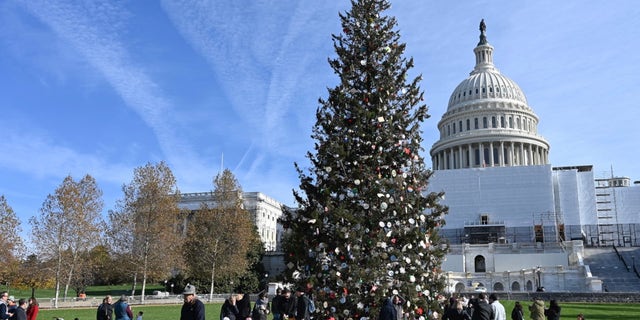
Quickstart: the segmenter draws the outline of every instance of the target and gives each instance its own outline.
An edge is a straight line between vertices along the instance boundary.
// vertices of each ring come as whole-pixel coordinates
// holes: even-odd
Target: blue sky
[[[70,174],[77,179],[88,173],[95,177],[104,192],[105,213],[122,197],[121,186],[131,181],[134,168],[150,162],[166,161],[176,175],[181,192],[211,191],[213,178],[223,165],[234,172],[245,191],[260,191],[284,203],[294,205],[291,191],[299,185],[293,162],[308,167],[305,153],[314,147],[310,137],[319,97],[327,97],[326,89],[338,81],[326,61],[334,55],[330,34],[341,32],[337,13],[348,9],[349,1],[274,0],[146,1],[68,1],[10,0],[0,2],[0,190],[23,222],[25,232],[29,229],[27,219],[37,214],[44,200]],[[640,180],[639,141],[640,107],[637,96],[640,79],[640,6],[634,1],[395,1],[389,13],[397,18],[402,41],[407,43],[406,56],[415,58],[414,75],[423,74],[421,85],[432,117],[423,124],[424,157],[438,137],[436,126],[446,108],[450,93],[473,70],[480,18],[486,20],[488,41],[494,46],[494,62],[499,70],[519,84],[540,120],[538,131],[551,143],[550,160],[554,166],[593,164],[596,177],[609,175],[612,165],[615,174]]]

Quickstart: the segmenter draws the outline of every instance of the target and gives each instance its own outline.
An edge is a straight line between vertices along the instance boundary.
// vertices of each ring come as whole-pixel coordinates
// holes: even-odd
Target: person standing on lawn
[[[4,291],[0,293],[0,320],[4,320],[8,319],[13,315],[8,312],[8,305],[7,301],[9,296],[7,291]]]
[[[205,320],[205,309],[204,305],[196,296],[196,289],[194,285],[187,284],[183,292],[184,303],[182,307],[181,312],[180,320]]]
[[[24,299],[19,299],[18,302],[17,306],[14,311],[13,316],[10,317],[11,320],[27,320],[26,310],[27,306],[27,300],[23,298]]]
[[[39,306],[36,298],[35,297],[31,297],[28,301],[28,306],[26,311],[27,319],[28,320],[36,320],[39,312]]]
[[[103,300],[102,305],[101,303],[97,310],[97,315],[96,319],[99,320],[112,320],[113,318],[113,314],[112,297],[108,294]]]
[[[123,294],[118,301],[114,304],[114,308],[115,318],[117,320],[132,320],[133,318],[133,313],[131,309],[129,304],[127,302],[127,296]]]

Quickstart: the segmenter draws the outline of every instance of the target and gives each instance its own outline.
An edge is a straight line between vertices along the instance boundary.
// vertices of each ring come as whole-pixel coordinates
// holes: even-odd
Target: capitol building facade
[[[438,123],[440,138],[433,145],[430,152],[434,172],[427,191],[444,192],[445,196],[441,203],[449,207],[446,223],[440,233],[452,247],[442,268],[448,272],[449,291],[472,291],[483,288],[493,291],[535,291],[542,287],[554,291],[590,292],[603,290],[601,281],[592,275],[588,266],[584,262],[584,246],[640,246],[640,186],[632,186],[630,179],[626,177],[595,178],[591,165],[553,167],[549,162],[550,144],[537,131],[539,118],[528,104],[525,94],[515,82],[502,74],[493,63],[494,48],[487,41],[485,25],[482,21],[480,39],[475,49],[475,66],[468,77],[457,86],[450,97],[447,110]]]

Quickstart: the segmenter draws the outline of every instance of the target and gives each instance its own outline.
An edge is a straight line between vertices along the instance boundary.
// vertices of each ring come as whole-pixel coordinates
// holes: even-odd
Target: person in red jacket
[[[39,306],[36,298],[35,297],[31,297],[28,301],[28,306],[26,311],[27,319],[28,320],[36,320],[39,310]]]

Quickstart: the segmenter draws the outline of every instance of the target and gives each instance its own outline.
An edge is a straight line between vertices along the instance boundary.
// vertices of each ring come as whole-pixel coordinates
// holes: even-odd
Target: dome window
[[[475,91],[476,91],[476,94],[480,93],[479,92],[479,90],[477,87]]]
[[[505,125],[505,120],[504,116],[501,116],[501,128],[505,128],[506,124]]]
[[[493,87],[489,87],[489,92],[492,93],[493,93]]]
[[[482,91],[483,94],[486,93],[486,88],[484,87],[483,86]]]
[[[463,130],[463,126],[462,121],[459,121],[459,131],[462,132]]]
[[[484,129],[488,128],[488,124],[487,117],[483,117],[483,127]]]
[[[478,118],[474,118],[474,129],[479,129],[479,123]]]
[[[466,130],[469,131],[470,129],[470,119],[467,119],[466,122]]]
[[[492,123],[492,128],[497,128],[497,123],[495,115],[494,117],[493,115],[491,119]]]

